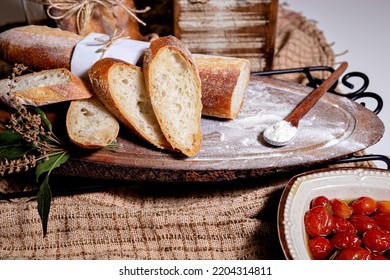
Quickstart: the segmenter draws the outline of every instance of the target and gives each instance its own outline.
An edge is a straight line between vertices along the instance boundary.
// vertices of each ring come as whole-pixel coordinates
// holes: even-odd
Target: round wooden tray
[[[155,149],[123,129],[118,141],[122,146],[117,152],[103,151],[73,157],[55,172],[59,174],[95,178],[136,181],[186,182],[201,181],[218,181],[259,176],[282,170],[288,170],[298,166],[308,166],[334,160],[364,149],[378,142],[384,134],[384,125],[375,114],[361,105],[346,98],[327,93],[304,118],[300,123],[298,135],[291,144],[283,147],[271,147],[262,140],[262,132],[268,126],[288,115],[294,108],[312,89],[301,85],[265,77],[252,77],[248,88],[243,106],[238,118],[234,120],[226,120],[207,118],[202,118],[203,146],[198,155],[190,158],[183,157],[173,152]]]

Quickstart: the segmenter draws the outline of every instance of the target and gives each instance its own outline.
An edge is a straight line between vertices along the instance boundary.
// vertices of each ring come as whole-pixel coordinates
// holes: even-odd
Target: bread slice
[[[244,100],[246,90],[248,86],[250,77],[250,64],[249,60],[232,57],[212,56],[195,54],[194,57],[196,65],[198,68],[202,84],[202,106],[203,104],[202,114],[205,115],[229,119],[234,119],[238,116]]]
[[[172,36],[161,37],[151,42],[150,47],[145,53],[143,66],[146,86],[151,99],[152,106],[163,133],[168,141],[174,149],[181,151],[184,155],[193,156],[197,154],[202,146],[201,117],[202,106],[201,99],[201,81],[191,53],[178,39]]]
[[[137,135],[151,143],[157,147],[162,148],[172,149],[171,145],[166,140],[161,130],[153,110],[148,93],[146,91],[143,73],[141,68],[114,58],[105,58],[96,62],[89,71],[90,80],[95,92],[101,100],[117,119]]]
[[[93,149],[105,147],[106,146],[114,141],[118,135],[119,131],[119,124],[115,117],[112,115],[96,96],[89,99],[72,101],[70,104],[66,117],[66,128],[70,141],[83,148]]]
[[[81,79],[77,77],[68,70],[63,68],[57,69],[45,70],[19,76],[12,80],[10,79],[4,79],[0,80],[0,98],[4,103],[9,104],[9,100],[13,97],[15,97],[24,105],[42,106],[44,105],[61,102],[73,100],[90,98],[93,95],[91,91],[84,83]]]

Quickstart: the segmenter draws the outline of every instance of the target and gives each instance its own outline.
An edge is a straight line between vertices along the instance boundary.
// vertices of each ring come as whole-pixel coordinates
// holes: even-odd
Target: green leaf
[[[14,143],[15,142],[22,141],[23,139],[23,137],[18,133],[13,130],[9,129],[10,130],[1,131],[0,134],[0,140],[2,144]]]
[[[46,125],[50,132],[52,132],[52,125],[50,121],[48,119],[46,115],[43,110],[42,110],[38,107],[34,107],[35,111],[40,115],[42,122]]]
[[[121,145],[122,144],[118,144],[117,140],[115,138],[111,143],[106,146],[101,148],[103,150],[111,151],[112,152],[116,152],[117,150]]]
[[[40,177],[43,173],[48,172],[50,173],[53,169],[58,167],[62,164],[66,162],[69,158],[70,155],[65,152],[60,154],[55,155],[51,155],[48,160],[42,160],[38,165],[37,164],[35,176],[36,174],[36,180],[38,181]]]
[[[50,211],[52,197],[52,193],[49,184],[49,178],[51,171],[67,161],[70,155],[66,152],[59,154],[50,156],[48,160],[40,162],[36,169],[36,176],[37,182],[42,173],[48,172],[41,186],[37,195],[38,209],[39,215],[41,219],[43,231],[43,237],[45,237],[47,233],[47,229],[48,219]]]
[[[49,175],[48,173],[40,188],[37,195],[38,208],[38,212],[41,219],[43,231],[43,237],[45,237],[47,233],[48,218],[49,216],[51,204],[52,197],[52,193],[49,184]]]
[[[36,148],[32,145],[25,142],[22,136],[18,133],[13,130],[8,130],[0,132],[0,160],[7,159],[12,159],[19,158],[35,149]]]

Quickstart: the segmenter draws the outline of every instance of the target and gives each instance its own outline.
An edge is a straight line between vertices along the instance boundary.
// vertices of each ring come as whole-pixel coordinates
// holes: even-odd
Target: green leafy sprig
[[[53,132],[51,124],[44,112],[39,107],[26,107],[19,103],[17,98],[9,98],[9,105],[15,109],[15,113],[11,114],[9,123],[5,126],[6,130],[0,132],[0,176],[29,170],[36,167],[35,174],[36,180],[38,183],[42,175],[47,173],[39,188],[37,196],[38,212],[41,219],[44,237],[46,236],[48,220],[52,198],[52,195],[49,183],[49,176],[53,169],[58,167],[67,161],[70,155],[65,145]],[[9,87],[9,94],[11,95],[16,83],[16,78],[28,69],[22,64],[15,64],[10,80]]]
[[[58,168],[68,160],[70,156],[70,149],[54,134],[52,125],[44,112],[39,107],[25,106],[19,103],[17,98],[8,98],[10,106],[14,108],[15,112],[10,116],[9,123],[5,125],[5,130],[0,131],[0,176],[26,171],[35,168],[35,175],[37,183],[41,182],[37,196],[38,212],[41,219],[44,237],[46,236],[51,203],[52,199],[52,194],[49,182],[49,177],[53,169]],[[12,75],[10,76],[9,91],[10,97],[16,84],[16,77],[28,69],[22,64],[15,64]],[[111,151],[115,151],[120,145],[114,140],[111,144],[104,148]]]
[[[37,107],[26,107],[21,105],[13,98],[12,105],[17,111],[11,115],[5,131],[0,132],[0,175],[10,174],[28,170],[35,167],[35,175],[37,183],[45,173],[46,175],[41,184],[37,195],[38,211],[41,219],[44,237],[47,233],[47,227],[52,195],[49,183],[49,177],[53,169],[57,168],[68,160],[70,154],[65,144],[53,133],[51,124],[42,110]]]

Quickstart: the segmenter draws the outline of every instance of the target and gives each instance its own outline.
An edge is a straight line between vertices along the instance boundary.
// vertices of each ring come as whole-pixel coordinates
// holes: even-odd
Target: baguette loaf
[[[214,56],[198,55],[194,55],[195,63],[199,70],[200,77],[202,82],[202,103],[203,105],[202,114],[221,118],[234,119],[237,117],[243,103],[246,89],[248,85],[250,76],[250,64],[248,60],[244,59],[229,57]]]
[[[0,34],[0,58],[11,64],[16,63],[21,63],[33,69],[40,69],[57,68],[61,65],[69,70],[74,47],[83,38],[73,33],[58,29],[44,26],[27,26],[25,27],[14,28]],[[195,62],[200,73],[200,77],[203,85],[202,91],[204,91],[202,101],[204,104],[203,114],[208,115],[225,118],[230,118],[234,117],[236,110],[232,108],[229,114],[229,104],[233,103],[229,101],[233,95],[235,100],[239,101],[239,87],[234,87],[234,79],[239,84],[243,81],[246,74],[241,75],[237,78],[232,77],[228,78],[230,71],[235,72],[242,67],[243,71],[246,73],[246,66],[242,66],[238,63],[233,65],[234,70],[226,66],[216,64],[217,62],[214,57],[201,55],[199,59],[195,58]],[[227,89],[221,90],[220,86],[226,86],[223,81],[229,81],[230,89],[234,88],[236,92]],[[229,92],[227,96],[222,94],[222,92]],[[217,76],[222,74],[222,79]],[[213,71],[211,67],[218,70]],[[211,63],[206,61],[210,59]],[[240,102],[234,102],[235,105]],[[217,101],[220,99],[224,101]]]
[[[201,81],[191,53],[178,39],[172,36],[167,36],[155,40],[150,44],[150,48],[146,50],[144,58],[144,65],[145,81],[146,87],[151,99],[152,106],[163,133],[168,141],[174,149],[180,151],[187,156],[193,156],[198,153],[202,145],[201,118],[202,105],[201,100]]]
[[[119,124],[115,117],[108,111],[96,96],[89,99],[72,101],[70,104],[66,117],[66,128],[70,141],[83,148],[93,149],[105,147],[106,146],[114,141],[118,135],[119,129]]]
[[[4,103],[9,104],[9,100],[16,97],[23,105],[43,106],[44,105],[61,102],[73,100],[90,98],[93,95],[88,87],[84,84],[82,80],[74,75],[69,70],[62,68],[58,69],[44,70],[42,71],[18,76],[12,80],[10,79],[4,79],[0,80],[0,98]]]
[[[89,71],[90,80],[95,92],[101,100],[117,119],[133,132],[142,138],[148,141],[159,148],[165,148],[172,149],[170,145],[165,138],[161,130],[153,110],[148,93],[146,91],[143,73],[141,68],[117,59],[111,58],[105,58],[96,62]]]
[[[18,27],[10,29],[0,34],[0,55],[3,60],[12,65],[16,63],[23,64],[33,70],[41,70],[59,68],[63,68],[70,69],[70,64],[74,47],[82,37],[71,32],[65,31],[58,28],[53,28],[42,26],[29,25],[29,26]]]

